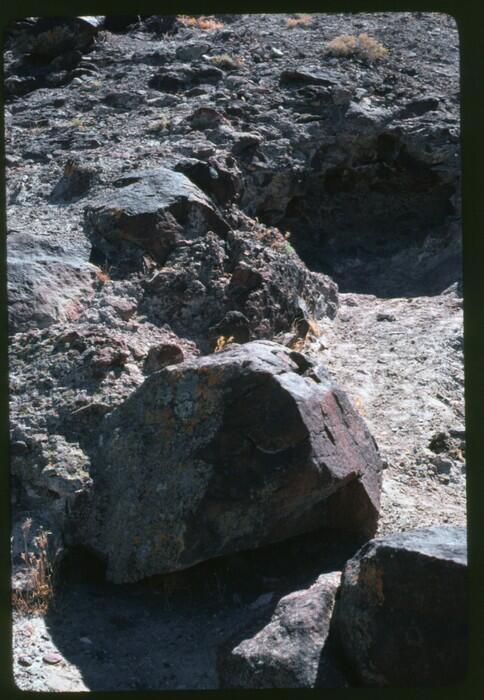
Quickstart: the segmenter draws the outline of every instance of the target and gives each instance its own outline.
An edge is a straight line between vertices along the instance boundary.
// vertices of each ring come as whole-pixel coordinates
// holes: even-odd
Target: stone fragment
[[[185,358],[182,350],[178,345],[170,343],[164,343],[150,348],[144,363],[144,371],[148,373],[160,370],[169,365],[182,362]]]
[[[261,620],[252,625],[250,630],[242,632],[237,633],[235,647],[233,638],[225,643],[219,652],[218,663],[219,682],[222,688],[249,688],[253,689],[278,688],[347,687],[348,683],[330,655],[326,646],[335,598],[340,582],[340,571],[319,576],[315,583],[306,589],[296,591],[280,599],[267,624]]]
[[[322,369],[318,369],[302,356],[268,340],[232,346],[222,352],[174,365],[152,375],[117,409],[108,414],[99,429],[99,448],[95,460],[93,489],[77,516],[80,542],[96,551],[106,562],[108,579],[117,582],[135,581],[151,575],[187,568],[201,561],[235,551],[254,548],[323,527],[360,536],[371,536],[377,524],[382,464],[375,444],[362,419],[352,408],[345,394],[330,383]]]
[[[361,683],[367,686],[444,686],[464,680],[467,661],[467,557],[465,528],[440,526],[431,528],[393,534],[370,541],[347,563],[342,576],[341,592],[335,608],[335,628],[341,649]]]

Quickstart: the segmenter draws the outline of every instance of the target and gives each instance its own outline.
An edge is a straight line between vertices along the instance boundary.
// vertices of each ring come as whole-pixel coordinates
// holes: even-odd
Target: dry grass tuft
[[[234,336],[224,336],[222,335],[217,338],[214,349],[215,354],[216,353],[222,351],[224,348],[235,340]]]
[[[297,17],[287,19],[286,24],[287,28],[293,28],[297,26],[308,26],[311,21],[310,15],[306,14],[299,14],[295,16]]]
[[[34,615],[45,614],[53,602],[54,594],[55,571],[49,553],[49,541],[48,535],[52,533],[41,528],[39,534],[33,539],[38,551],[34,552],[28,551],[27,540],[28,534],[32,525],[32,519],[27,517],[22,526],[22,530],[24,541],[24,550],[20,556],[27,567],[30,580],[30,588],[23,590],[13,590],[12,595],[12,607],[23,615]]]
[[[216,20],[212,17],[201,16],[199,17],[195,17],[183,15],[179,15],[177,18],[180,23],[185,26],[195,26],[203,30],[211,30],[220,29],[224,27],[223,23]]]
[[[158,133],[169,129],[171,125],[171,122],[169,118],[165,116],[163,116],[158,119],[150,124],[148,131],[151,133]]]
[[[110,281],[110,277],[108,273],[107,269],[102,268],[98,268],[95,272],[97,280],[103,285]]]
[[[378,60],[388,55],[388,49],[382,44],[365,33],[361,33],[358,37],[354,35],[341,35],[328,42],[326,46],[328,52],[335,56],[341,57],[356,56],[371,61]]]
[[[225,54],[216,55],[210,58],[211,62],[222,69],[230,70],[236,68],[242,68],[244,65],[243,61],[238,57],[234,57],[227,53],[223,53]]]

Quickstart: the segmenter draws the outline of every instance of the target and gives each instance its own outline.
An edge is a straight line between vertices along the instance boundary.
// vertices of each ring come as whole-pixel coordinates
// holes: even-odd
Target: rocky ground
[[[120,585],[105,582],[94,561],[77,549],[69,553],[68,522],[79,495],[88,492],[95,477],[99,424],[155,371],[169,364],[211,353],[227,341],[275,340],[324,365],[333,381],[344,389],[376,440],[383,462],[379,536],[439,524],[466,525],[462,302],[460,264],[458,38],[453,20],[443,15],[393,14],[317,15],[288,26],[289,15],[220,16],[214,29],[151,17],[122,28],[110,18],[67,35],[68,50],[24,43],[30,29],[15,25],[6,43],[5,61],[11,412],[15,577],[23,581],[21,523],[28,516],[51,531],[54,544],[66,555],[57,605],[45,616],[13,615],[14,673],[16,684],[27,691],[218,688],[217,650],[245,625],[267,623],[282,596],[308,586],[319,574],[340,571],[353,549],[334,550],[332,542],[312,538],[199,565],[190,573]],[[326,46],[335,37],[367,32],[389,50],[381,56],[334,54]],[[163,188],[163,246],[153,236],[150,204]]]

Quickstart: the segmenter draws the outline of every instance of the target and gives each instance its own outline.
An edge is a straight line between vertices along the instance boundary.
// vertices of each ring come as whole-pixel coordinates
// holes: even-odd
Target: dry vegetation
[[[354,35],[341,35],[328,42],[326,46],[327,51],[334,56],[343,57],[356,56],[371,61],[377,60],[385,57],[388,53],[388,49],[382,44],[365,33],[361,33],[358,37]]]
[[[32,524],[32,519],[27,517],[22,526],[22,531],[24,542],[24,550],[21,557],[27,568],[30,585],[25,589],[12,591],[12,605],[14,609],[25,615],[34,615],[45,614],[53,602],[54,592],[55,572],[49,554],[49,532],[42,529],[34,539],[37,552],[29,551],[27,540]]]
[[[210,60],[213,64],[222,69],[229,70],[238,68],[242,68],[244,64],[240,58],[234,57],[227,53],[217,55],[210,58]]]
[[[310,15],[304,14],[300,14],[292,18],[287,19],[286,24],[287,28],[293,28],[299,26],[309,26],[311,19]]]
[[[179,15],[177,18],[180,23],[185,26],[195,26],[203,30],[211,30],[220,29],[224,27],[223,23],[216,20],[212,17],[202,16],[196,17],[183,15]]]
[[[222,335],[217,338],[214,349],[215,354],[216,353],[222,351],[224,348],[235,340],[234,336],[226,336]]]

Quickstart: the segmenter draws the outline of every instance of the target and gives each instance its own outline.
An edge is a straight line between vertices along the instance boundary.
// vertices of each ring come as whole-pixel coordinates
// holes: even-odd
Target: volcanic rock
[[[326,646],[335,598],[340,582],[340,572],[321,575],[309,588],[295,591],[280,599],[268,623],[254,633],[254,626],[236,634],[237,643],[232,639],[225,643],[219,652],[218,663],[219,682],[222,688],[249,688],[253,689],[280,688],[346,687],[348,683],[330,655]]]
[[[369,542],[348,562],[343,572],[340,596],[335,608],[335,626],[341,648],[360,682],[370,686],[417,686],[444,685],[461,681],[466,671],[467,657],[467,556],[465,528],[442,526],[393,534]]]
[[[102,195],[85,209],[85,221],[89,232],[99,247],[103,248],[101,237],[114,244],[120,241],[127,241],[149,253],[158,261],[164,262],[170,251],[189,240],[205,235],[209,229],[222,234],[226,232],[228,227],[207,196],[181,173],[163,168],[154,170],[142,171],[134,171],[115,180],[114,184],[118,189],[106,195]]]
[[[7,259],[8,271],[8,291],[9,327],[12,333],[36,327],[43,328],[57,321],[72,320],[77,317],[94,292],[95,272],[94,266],[61,246],[52,243],[45,239],[23,232],[9,234]]]
[[[93,471],[94,488],[79,509],[79,540],[107,561],[107,577],[114,582],[135,581],[151,575],[187,568],[198,562],[230,552],[253,548],[324,526],[364,537],[374,533],[378,516],[381,468],[378,450],[362,419],[354,412],[344,392],[331,384],[325,374],[298,354],[270,341],[235,345],[221,353],[173,365],[150,376],[118,409],[107,415],[100,429],[98,450]]]

